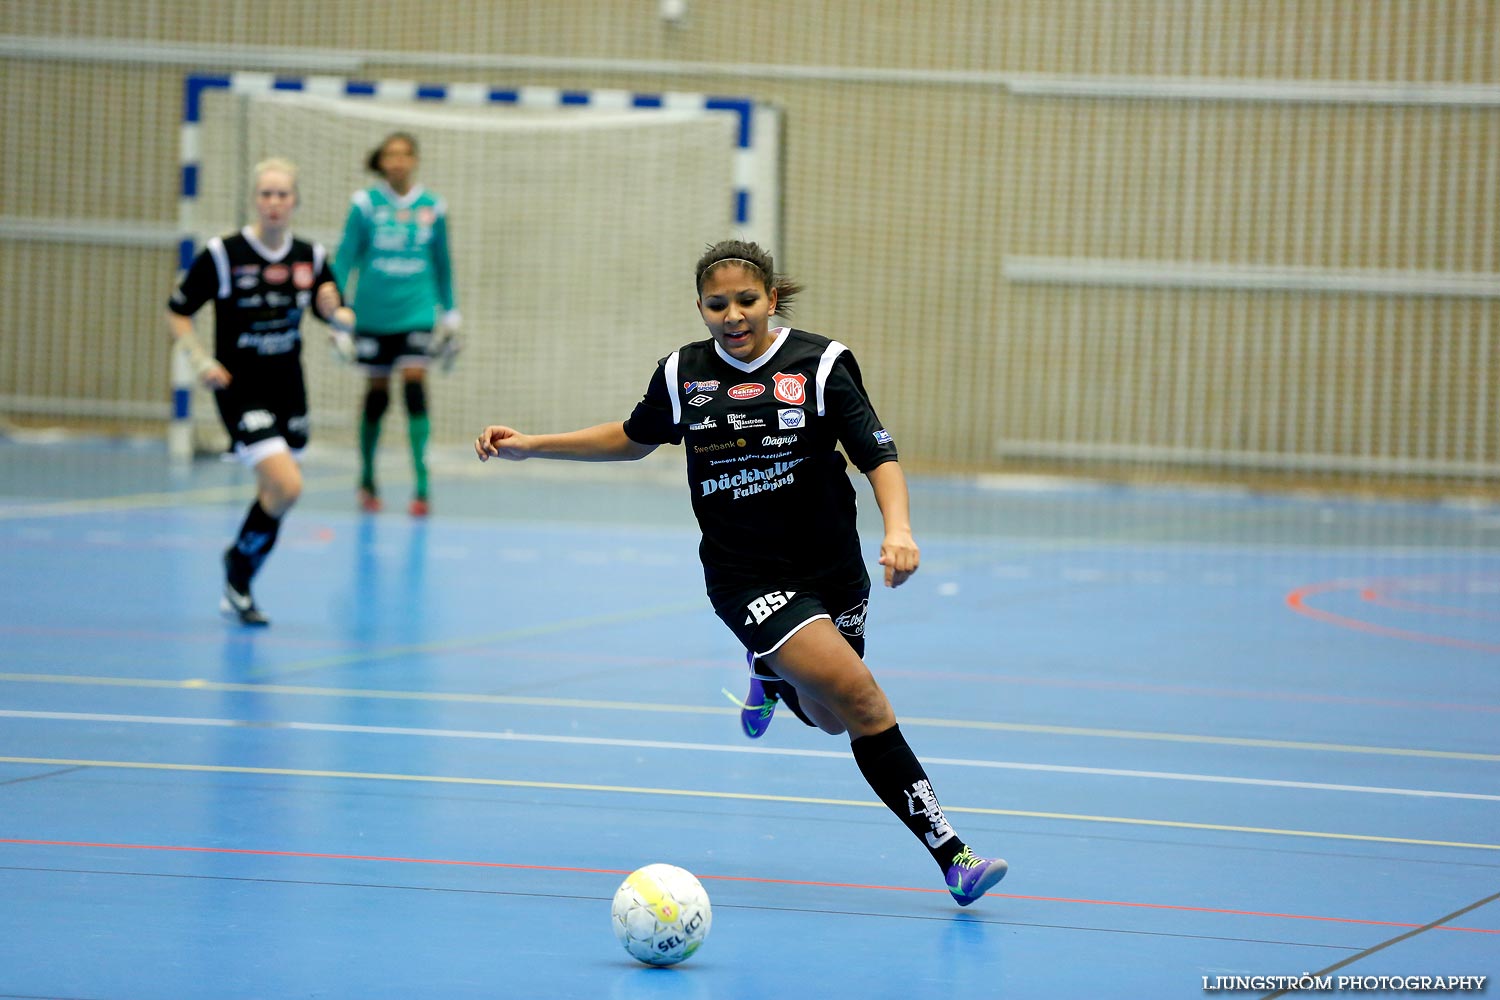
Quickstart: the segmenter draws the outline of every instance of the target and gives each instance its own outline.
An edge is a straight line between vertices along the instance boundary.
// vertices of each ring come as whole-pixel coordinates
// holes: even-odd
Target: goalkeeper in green
[[[425,516],[429,510],[429,486],[425,455],[430,429],[424,380],[430,361],[436,360],[447,371],[461,348],[460,321],[453,289],[448,237],[446,201],[417,183],[418,143],[412,135],[398,131],[386,137],[370,155],[366,167],[381,178],[372,186],[355,192],[332,268],[344,288],[353,287],[353,302],[358,321],[355,336],[356,359],[368,379],[359,433],[361,462],[358,497],[361,508],[372,513],[382,508],[375,480],[375,460],[382,419],[389,403],[393,373],[398,373],[408,420],[409,440],[414,469],[414,494],[409,509],[412,516]]]

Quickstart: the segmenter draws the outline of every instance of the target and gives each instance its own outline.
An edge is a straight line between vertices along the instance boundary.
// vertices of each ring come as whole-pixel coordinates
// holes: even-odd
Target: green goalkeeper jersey
[[[403,197],[383,182],[354,193],[333,268],[341,286],[348,290],[352,278],[354,289],[352,304],[360,333],[387,334],[434,329],[440,319],[439,308],[445,313],[455,309],[446,221],[446,201],[416,184]]]

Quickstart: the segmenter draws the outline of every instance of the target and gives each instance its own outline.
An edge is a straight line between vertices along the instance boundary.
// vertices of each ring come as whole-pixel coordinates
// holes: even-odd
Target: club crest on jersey
[[[761,395],[765,390],[765,385],[758,383],[742,383],[730,388],[727,392],[730,397],[737,400],[747,400]]]
[[[791,405],[802,405],[805,401],[805,384],[807,376],[803,374],[791,374],[779,372],[773,376],[775,398],[780,401]]]
[[[308,262],[298,262],[293,264],[292,272],[293,282],[298,289],[312,289],[314,277],[313,265]]]
[[[721,384],[719,380],[693,380],[683,382],[683,388],[685,393],[699,392],[704,393],[717,391]]]

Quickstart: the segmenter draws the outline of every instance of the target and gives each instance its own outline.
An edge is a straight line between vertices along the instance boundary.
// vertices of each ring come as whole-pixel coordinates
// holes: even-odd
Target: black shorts
[[[715,611],[746,648],[759,657],[773,652],[805,625],[818,618],[830,618],[859,655],[863,657],[865,625],[868,606],[869,588],[867,584],[855,589],[793,590],[770,589],[774,585],[713,593],[709,595]]]
[[[295,376],[284,376],[275,382],[236,375],[228,387],[215,392],[215,400],[223,423],[230,436],[233,450],[243,456],[264,453],[268,443],[280,438],[293,453],[306,447],[309,437],[309,425],[305,387],[299,371]]]
[[[378,374],[387,373],[395,367],[425,367],[429,360],[428,350],[432,340],[432,332],[427,330],[375,334],[357,331],[354,335],[357,362],[367,373]]]
[[[817,729],[816,723],[802,710],[796,688],[782,680],[762,657],[773,652],[805,625],[821,618],[830,618],[860,658],[864,656],[869,587],[867,583],[860,587],[802,591],[768,590],[764,587],[720,592],[710,595],[716,613],[753,654],[751,670],[767,692],[780,698],[803,723]]]

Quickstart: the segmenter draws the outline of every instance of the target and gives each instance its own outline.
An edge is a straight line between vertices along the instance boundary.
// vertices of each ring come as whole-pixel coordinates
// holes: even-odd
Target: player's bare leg
[[[868,784],[921,841],[944,872],[949,891],[961,906],[968,906],[1001,880],[1009,868],[1003,860],[978,857],[958,836],[947,820],[923,768],[901,734],[890,703],[864,663],[829,619],[817,619],[802,627],[767,658],[777,673],[797,688],[802,708],[822,728],[828,729],[813,708],[826,712],[850,734],[853,756]]]
[[[830,620],[821,618],[808,623],[791,636],[774,652],[765,657],[777,674],[797,688],[803,709],[819,727],[832,734],[848,731],[852,739],[886,730],[896,725],[896,718],[888,700],[865,664]]]

